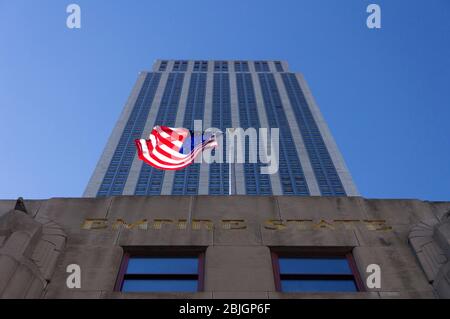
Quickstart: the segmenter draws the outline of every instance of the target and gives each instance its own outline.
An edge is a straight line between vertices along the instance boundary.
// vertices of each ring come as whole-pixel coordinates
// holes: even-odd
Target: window
[[[226,61],[215,61],[214,64],[214,72],[228,72],[228,62]]]
[[[269,68],[267,61],[255,61],[254,64],[256,72],[268,72],[270,71]]]
[[[273,252],[272,256],[275,278],[275,282],[277,290],[283,292],[351,292],[362,291],[364,286],[357,272],[353,258],[350,253],[324,253],[305,254],[277,253]]]
[[[279,61],[275,61],[275,63],[274,61],[277,72],[284,72],[284,70],[281,62]]]
[[[183,72],[187,71],[188,61],[184,61],[186,60],[182,61],[175,61],[174,63],[173,70],[174,72],[179,71]]]
[[[195,61],[194,64],[193,71],[196,72],[207,72],[208,70],[208,61]]]
[[[203,276],[204,252],[177,252],[173,251],[168,254],[159,252],[154,254],[142,253],[125,253],[116,284],[115,290],[125,292],[194,292],[203,290]]]
[[[249,72],[248,62],[246,61],[236,61],[234,62],[235,72]]]
[[[161,61],[160,68],[159,66],[159,71],[166,71],[168,61]]]

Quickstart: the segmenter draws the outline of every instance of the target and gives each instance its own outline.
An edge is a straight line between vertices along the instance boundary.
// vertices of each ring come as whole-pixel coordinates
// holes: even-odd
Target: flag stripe
[[[156,168],[164,170],[179,170],[193,163],[195,158],[206,148],[213,148],[217,146],[217,142],[214,135],[194,147],[189,154],[184,154],[180,152],[183,143],[189,135],[189,130],[182,128],[173,128],[162,126],[157,126],[153,128],[148,140],[144,139],[139,139],[135,140],[136,145],[138,152],[138,157],[146,163]]]
[[[191,164],[199,153],[209,146],[212,147],[212,145],[208,145],[216,142],[211,141],[202,145],[194,150],[191,154],[186,160],[182,161],[178,164],[173,164],[165,162],[160,159],[155,152],[151,152],[148,147],[152,143],[148,143],[144,138],[140,140],[136,140],[136,144],[140,144],[138,146],[139,154],[139,158],[150,165],[160,169],[169,170],[178,170],[183,168]]]

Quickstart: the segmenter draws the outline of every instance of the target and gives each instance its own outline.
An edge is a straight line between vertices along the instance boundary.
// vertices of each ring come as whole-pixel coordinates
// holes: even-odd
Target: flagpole
[[[233,192],[232,189],[232,154],[234,154],[234,144],[233,142],[232,144],[228,138],[227,142],[230,142],[229,149],[229,155],[228,153],[229,159],[229,196],[231,196]],[[230,128],[227,133],[232,131],[233,130],[234,132],[234,128]],[[232,141],[234,142],[234,140]]]
[[[229,157],[229,195],[232,195],[232,180],[231,173],[232,175],[231,164],[231,151],[232,145],[230,144]]]
[[[231,195],[231,163],[229,163],[229,195]]]

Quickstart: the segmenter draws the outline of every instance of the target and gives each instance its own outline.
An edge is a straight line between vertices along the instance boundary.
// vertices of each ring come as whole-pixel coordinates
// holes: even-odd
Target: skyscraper
[[[110,137],[85,191],[84,197],[98,197],[116,195],[217,195],[239,194],[256,195],[339,196],[357,196],[358,193],[342,157],[302,75],[290,72],[285,61],[212,61],[156,60],[152,72],[141,72],[125,107]],[[162,171],[147,165],[137,158],[134,139],[147,138],[152,128],[156,125],[193,129],[194,120],[202,120],[204,128],[215,127],[225,132],[227,128],[279,128],[280,139],[279,152],[279,171],[274,174],[260,174],[261,163],[238,163],[231,165],[227,163],[195,163],[180,171]]]

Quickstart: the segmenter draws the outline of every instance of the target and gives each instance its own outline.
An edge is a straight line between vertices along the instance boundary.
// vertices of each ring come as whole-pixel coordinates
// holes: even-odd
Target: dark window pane
[[[282,274],[353,274],[348,264],[347,259],[343,258],[279,258],[280,272]]]
[[[356,286],[353,280],[281,280],[281,290],[284,292],[356,292],[357,290]]]
[[[122,291],[125,292],[196,292],[198,288],[198,280],[134,280],[126,279],[123,283]]]
[[[129,260],[126,274],[198,274],[198,258],[130,258]]]

